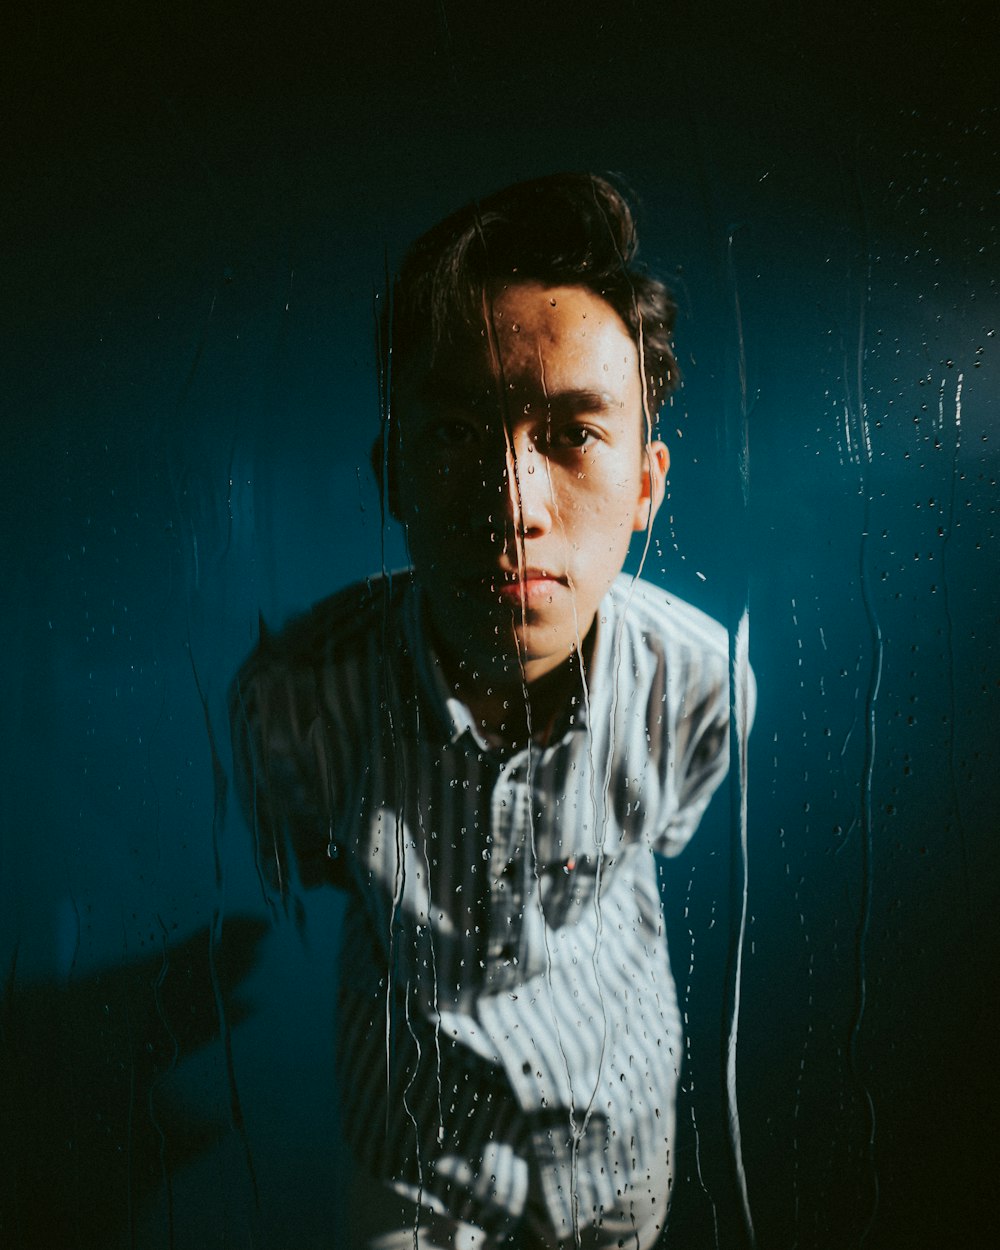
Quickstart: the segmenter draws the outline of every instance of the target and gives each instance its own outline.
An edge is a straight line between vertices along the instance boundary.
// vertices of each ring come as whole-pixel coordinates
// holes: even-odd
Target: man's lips
[[[568,576],[540,567],[519,571],[500,569],[492,570],[468,580],[470,586],[498,597],[501,601],[514,604],[524,599],[529,601],[547,599],[561,587],[569,587]]]
[[[505,602],[518,603],[523,599],[530,602],[540,598],[549,598],[560,587],[564,584],[561,580],[543,572],[529,573],[511,580],[505,580],[497,587],[500,598]]]

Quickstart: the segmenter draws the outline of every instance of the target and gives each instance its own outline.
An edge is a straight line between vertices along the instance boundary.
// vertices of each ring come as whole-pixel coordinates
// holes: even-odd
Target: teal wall
[[[761,1248],[992,1246],[997,1145],[984,1109],[997,1094],[991,1029],[997,947],[997,613],[995,529],[998,419],[996,151],[989,24],[968,11],[923,18],[901,4],[767,7],[757,4],[461,5],[414,3],[282,9],[88,6],[12,19],[3,208],[3,650],[0,940],[3,968],[0,1242],[9,1247],[336,1247],[348,1163],[340,1144],[331,1061],[340,900],[315,893],[288,919],[268,910],[231,785],[225,689],[263,619],[275,625],[337,587],[406,558],[402,535],[383,525],[366,458],[378,424],[372,302],[407,240],[450,208],[509,181],[567,167],[620,171],[640,195],[642,256],[677,289],[683,388],[662,420],[674,465],[645,574],[731,622],[746,598],[760,702],[748,778],[748,902],[737,1054],[746,1187]],[[667,928],[690,1031],[670,1247],[744,1245],[721,1078],[740,872],[731,802],[721,795],[685,855],[663,867]]]

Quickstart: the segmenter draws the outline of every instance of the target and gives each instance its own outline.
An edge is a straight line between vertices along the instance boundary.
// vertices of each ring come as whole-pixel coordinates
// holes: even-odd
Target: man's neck
[[[596,631],[593,627],[584,642],[584,664],[575,648],[562,663],[533,679],[527,679],[523,668],[495,670],[489,674],[450,664],[444,656],[445,677],[454,694],[468,707],[477,728],[487,740],[497,742],[511,748],[522,747],[532,740],[542,745],[549,741],[574,698],[582,699],[585,669],[591,655]]]

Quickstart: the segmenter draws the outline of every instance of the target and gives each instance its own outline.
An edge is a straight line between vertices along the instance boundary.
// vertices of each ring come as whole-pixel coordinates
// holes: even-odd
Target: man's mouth
[[[539,566],[521,570],[513,570],[501,567],[492,569],[463,578],[464,586],[469,593],[484,594],[512,605],[523,601],[542,601],[569,585],[569,575]]]
[[[543,568],[539,567],[522,570],[500,570],[494,579],[493,586],[502,601],[514,604],[524,601],[531,602],[543,601],[567,585],[567,577]]]

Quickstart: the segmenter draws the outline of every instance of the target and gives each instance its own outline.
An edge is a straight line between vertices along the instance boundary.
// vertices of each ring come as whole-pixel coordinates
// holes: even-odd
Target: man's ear
[[[654,441],[647,444],[644,450],[641,477],[640,493],[637,501],[633,519],[633,531],[645,531],[651,525],[664,498],[666,478],[670,462],[669,452],[663,441]]]
[[[376,480],[383,505],[395,520],[400,520],[398,489],[395,448],[396,439],[388,443],[388,455],[387,448],[386,430],[384,426],[372,445],[370,456],[371,467]]]

